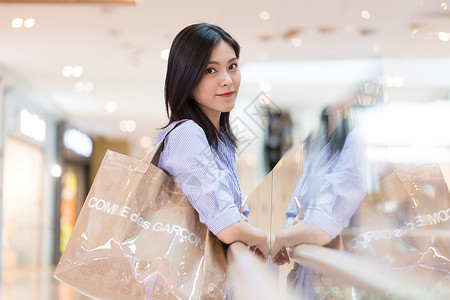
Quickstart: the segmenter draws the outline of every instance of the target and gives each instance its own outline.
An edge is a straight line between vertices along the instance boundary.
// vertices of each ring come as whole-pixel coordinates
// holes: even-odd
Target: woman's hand
[[[288,263],[290,263],[290,260],[286,247],[283,242],[285,230],[281,230],[276,236],[271,248],[271,259],[274,264],[279,266]]]
[[[265,261],[269,258],[269,246],[267,240],[267,234],[261,229],[252,226],[247,222],[242,219],[241,220],[224,229],[217,234],[217,236],[223,243],[228,244],[238,241],[243,243],[250,247],[251,247],[252,251],[259,256]]]
[[[252,252],[256,255],[260,257],[264,262],[267,261],[268,258],[270,254],[269,246],[267,241],[267,237],[265,233],[260,229],[256,229],[260,231],[259,235],[263,236],[265,237],[261,239],[261,242],[255,245],[253,245],[249,247]]]

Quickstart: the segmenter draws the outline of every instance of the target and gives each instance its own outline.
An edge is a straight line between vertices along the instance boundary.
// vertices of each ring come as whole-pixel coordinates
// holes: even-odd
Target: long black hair
[[[319,127],[316,133],[310,135],[306,140],[307,146],[310,151],[319,151],[327,144],[329,144],[331,153],[332,154],[338,153],[342,150],[348,135],[354,128],[354,125],[352,121],[348,116],[342,117],[339,123],[330,136],[329,129],[329,116],[327,112],[328,107],[326,107],[321,111],[320,118],[320,122]]]
[[[169,123],[183,119],[190,119],[196,122],[205,132],[209,145],[217,149],[218,143],[219,135],[214,125],[198,106],[196,102],[192,97],[192,92],[200,82],[206,70],[213,48],[221,41],[228,43],[233,49],[237,58],[239,58],[240,46],[229,34],[219,27],[215,25],[204,23],[199,23],[188,26],[179,32],[172,43],[169,54],[166,78],[165,83],[165,102],[167,115],[169,119]],[[237,140],[231,129],[229,118],[229,112],[221,113],[220,124],[236,150]]]
[[[345,143],[347,137],[349,133],[353,129],[351,121],[349,118],[344,118],[331,134],[328,139],[328,143],[330,144],[330,148],[333,153],[336,152],[341,151]],[[322,126],[324,129],[324,135],[327,136],[329,135],[328,129],[329,117],[326,115],[322,115],[321,118]]]

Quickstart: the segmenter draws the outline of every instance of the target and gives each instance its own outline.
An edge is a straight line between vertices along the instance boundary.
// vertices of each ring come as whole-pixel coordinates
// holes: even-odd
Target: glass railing
[[[264,180],[249,196],[250,223],[267,231],[272,243],[277,234],[286,227],[286,211],[296,214],[293,209],[293,198],[297,197],[303,209],[303,217],[294,221],[295,227],[302,223],[318,228],[329,235],[331,242],[324,245],[312,242],[303,242],[296,246],[287,247],[292,261],[279,267],[271,265],[270,270],[277,275],[280,292],[293,292],[296,297],[304,299],[450,299],[450,140],[448,136],[450,105],[448,101],[422,104],[380,104],[370,107],[352,107],[347,117],[351,129],[336,140],[327,135],[321,140],[320,131],[290,148]],[[337,148],[330,145],[337,142]]]

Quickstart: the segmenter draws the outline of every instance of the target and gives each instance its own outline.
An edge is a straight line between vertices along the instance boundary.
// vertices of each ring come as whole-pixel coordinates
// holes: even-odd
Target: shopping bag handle
[[[175,121],[173,126],[166,132],[160,141],[154,148],[152,151],[150,151],[144,156],[143,161],[145,163],[151,163],[156,166],[158,166],[160,155],[164,147],[164,141],[168,134],[178,126],[186,121],[188,121],[187,119],[183,119],[181,120]]]

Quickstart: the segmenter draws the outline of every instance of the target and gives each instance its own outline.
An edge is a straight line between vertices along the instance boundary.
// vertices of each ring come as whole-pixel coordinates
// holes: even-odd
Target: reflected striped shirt
[[[317,226],[334,238],[349,224],[350,219],[367,193],[363,178],[361,162],[361,148],[359,147],[357,131],[353,130],[348,135],[341,151],[334,153],[330,150],[330,144],[326,144],[321,150],[306,153],[302,174],[286,212],[287,224],[293,221],[297,214],[294,197],[297,197],[302,207],[304,215],[303,221],[308,224]]]

